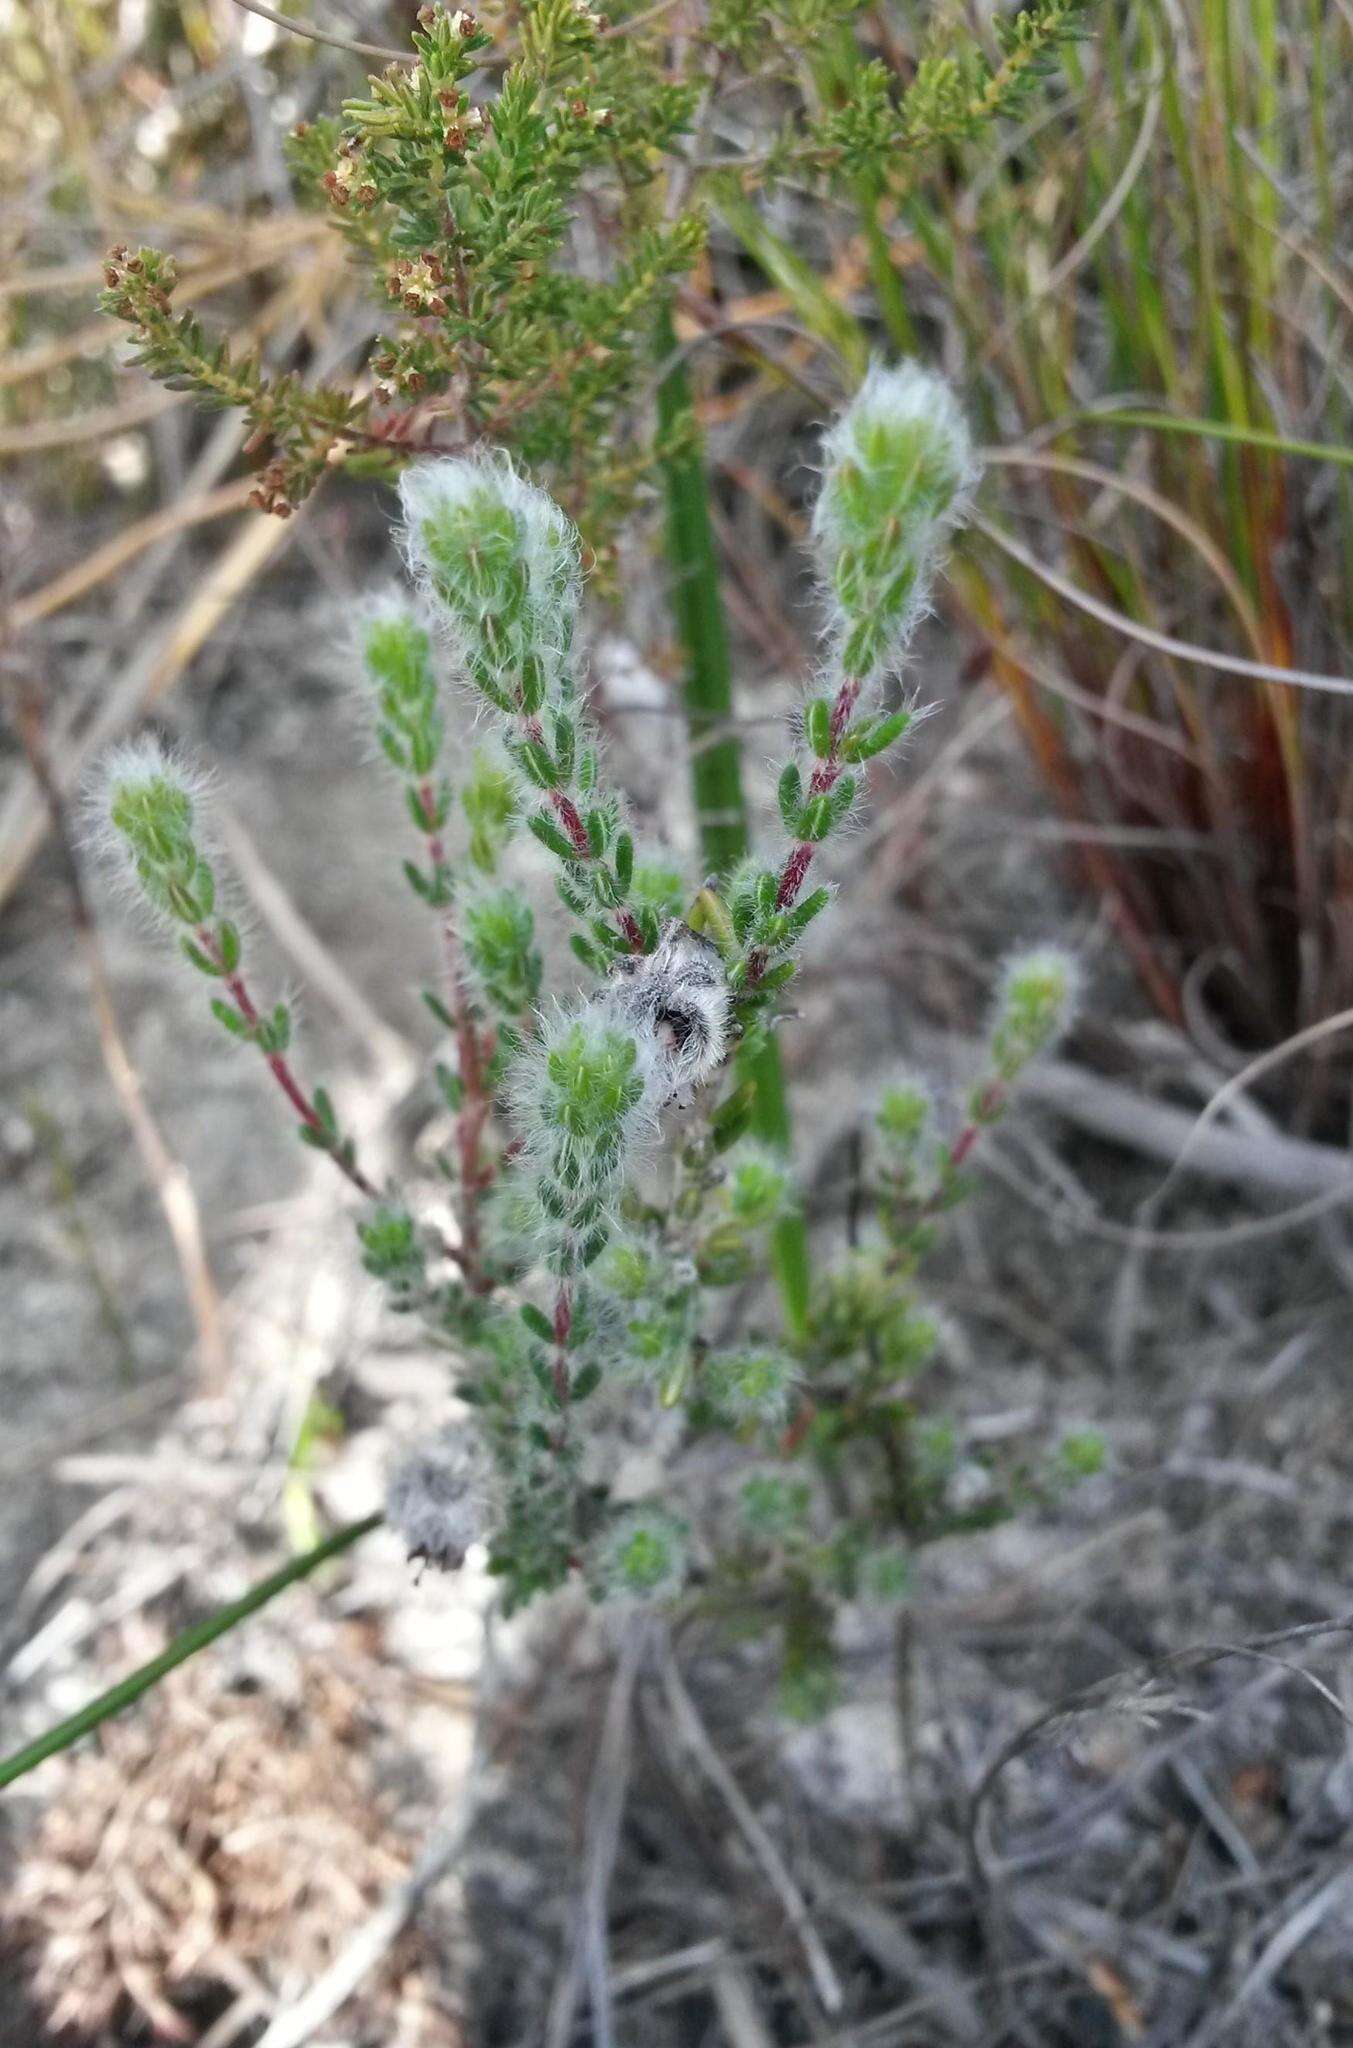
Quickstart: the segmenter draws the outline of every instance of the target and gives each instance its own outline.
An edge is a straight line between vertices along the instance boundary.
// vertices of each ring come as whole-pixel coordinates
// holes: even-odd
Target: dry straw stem
[[[136,725],[175,682],[257,576],[294,535],[306,508],[287,522],[252,517],[245,522],[177,616],[128,667],[89,724],[78,736],[61,736],[58,787],[63,798],[71,793],[93,755]],[[30,770],[19,777],[0,815],[0,909],[13,893],[45,835],[48,811]]]
[[[971,527],[1064,600],[1126,638],[1132,639],[1155,651],[1222,672],[1256,680],[1335,695],[1353,696],[1353,678],[1316,672],[1238,657],[1160,633],[1093,597],[980,516],[972,516]]]
[[[1345,1726],[1353,1728],[1353,1719],[1330,1687],[1306,1668],[1274,1654],[1279,1649],[1353,1632],[1353,1614],[1322,1621],[1301,1624],[1233,1644],[1198,1643],[1161,1655],[1125,1672],[1117,1673],[1074,1691],[1029,1721],[1002,1745],[977,1782],[968,1804],[967,1833],[970,1865],[975,1883],[989,1891],[993,1876],[984,1824],[985,1810],[1002,1773],[1045,1734],[1092,1713],[1167,1711],[1175,1702],[1160,1690],[1161,1680],[1202,1670],[1231,1658],[1272,1664],[1300,1679],[1327,1704]]]
[[[149,548],[203,523],[246,509],[255,481],[252,475],[233,480],[199,496],[182,498],[123,529],[101,547],[31,595],[15,601],[8,611],[7,630],[16,635],[69,606],[112,577]]]
[[[802,1947],[820,2003],[828,2013],[840,2012],[844,2003],[844,1991],[801,1892],[775,1844],[713,1744],[678,1669],[674,1653],[668,1643],[661,1664],[662,1683],[678,1739],[721,1798],[776,1895]]]
[[[199,1364],[207,1387],[220,1388],[227,1362],[220,1301],[207,1254],[198,1205],[188,1171],[170,1151],[145,1100],[141,1081],[123,1038],[108,981],[97,926],[89,906],[60,795],[50,769],[35,693],[18,691],[14,707],[15,722],[33,774],[41,790],[66,875],[76,931],[85,958],[96,1025],[105,1068],[165,1217],[198,1333]]]

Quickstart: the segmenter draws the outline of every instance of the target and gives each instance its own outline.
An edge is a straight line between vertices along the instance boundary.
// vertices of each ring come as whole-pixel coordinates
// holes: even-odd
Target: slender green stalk
[[[161,1653],[82,1708],[9,1757],[0,1761],[0,1788],[8,1786],[52,1756],[58,1754],[131,1705],[174,1670],[379,1525],[384,1517],[376,1513],[342,1528],[253,1587],[239,1599],[181,1633]]]
[[[740,745],[733,727],[732,666],[709,509],[707,472],[696,426],[689,376],[684,361],[675,358],[675,335],[669,309],[664,309],[655,335],[659,361],[672,362],[658,388],[658,412],[664,440],[675,444],[662,463],[667,515],[667,547],[677,631],[685,656],[684,698],[691,739],[691,775],[703,856],[713,874],[723,877],[748,851],[749,836],[740,765]],[[762,1141],[780,1151],[789,1150],[792,1128],[778,1045],[769,1037],[740,1061],[744,1078],[756,1085],[751,1127]],[[772,1253],[787,1329],[795,1339],[805,1335],[811,1282],[807,1233],[803,1217],[794,1211],[777,1221],[772,1234]]]
[[[1180,417],[1172,414],[1130,409],[1083,412],[1079,417],[1102,425],[1131,426],[1225,441],[1284,454],[1353,467],[1353,447],[1293,438],[1264,430],[1221,420]]]

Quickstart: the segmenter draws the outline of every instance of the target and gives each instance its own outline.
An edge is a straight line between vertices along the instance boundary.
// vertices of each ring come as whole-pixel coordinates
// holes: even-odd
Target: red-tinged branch
[[[559,1281],[554,1304],[552,1321],[555,1350],[553,1369],[553,1384],[560,1411],[560,1423],[554,1439],[556,1451],[562,1450],[567,1438],[570,1384],[567,1354],[573,1319],[573,1303],[571,1282],[566,1278]]]
[[[297,1079],[285,1055],[279,1052],[264,1052],[264,1059],[274,1078],[294,1110],[302,1125],[327,1140],[328,1132],[313,1103]],[[221,955],[214,934],[205,926],[199,926],[194,934],[198,947],[222,972],[222,981],[245,1024],[256,1031],[262,1021],[247,986],[238,972],[225,972]],[[324,1148],[342,1173],[361,1194],[373,1201],[379,1200],[378,1191],[356,1164],[325,1143]]]
[[[861,682],[849,677],[840,685],[833,703],[830,720],[828,753],[814,767],[805,802],[831,794],[844,768],[841,749],[860,696]],[[775,902],[776,911],[784,911],[794,907],[817,851],[814,841],[798,841],[791,847],[781,872]],[[747,984],[752,987],[761,979],[769,963],[769,951],[758,947],[748,958]]]
[[[558,819],[579,860],[590,861],[594,856],[585,823],[573,801],[561,790],[553,787],[549,792],[550,801]],[[622,906],[615,910],[616,925],[632,951],[640,954],[645,951],[643,934],[636,920],[628,910]],[[544,745],[543,729],[536,717],[525,715],[522,721],[527,738],[539,745]]]
[[[978,1114],[970,1118],[949,1147],[941,1183],[960,1171],[976,1145],[984,1129],[1000,1117],[1006,1105],[1007,1091],[1005,1084],[999,1080],[991,1080],[983,1085],[977,1102]],[[940,1193],[938,1189],[927,1204],[924,1213],[929,1214],[939,1207]]]
[[[551,801],[562,826],[581,859],[587,860],[592,858],[592,850],[586,827],[576,807],[564,793],[557,789],[551,789],[550,794]]]
[[[479,1198],[493,1181],[493,1168],[482,1149],[483,1136],[493,1105],[485,1077],[496,1047],[496,1034],[491,1028],[479,1029],[463,967],[458,936],[449,906],[443,911],[442,928],[449,1006],[454,1024],[462,1095],[455,1119],[455,1134],[461,1191],[459,1263],[471,1293],[486,1294],[491,1284],[484,1272]],[[446,847],[435,825],[436,801],[432,788],[424,782],[418,792],[425,823],[428,851],[434,879],[440,877],[446,866]]]

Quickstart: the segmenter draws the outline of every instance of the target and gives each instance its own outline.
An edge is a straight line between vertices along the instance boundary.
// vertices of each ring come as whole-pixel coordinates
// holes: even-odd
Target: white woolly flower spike
[[[864,684],[896,667],[927,601],[930,582],[946,534],[962,516],[980,472],[965,420],[948,382],[929,369],[911,360],[892,367],[872,365],[859,391],[824,440],[824,481],[814,514],[813,529],[820,565],[832,606],[834,635],[843,672]]]
[[[676,918],[667,922],[658,945],[651,954],[622,956],[613,964],[608,1000],[620,1018],[654,1048],[661,1076],[660,1102],[689,1106],[697,1089],[716,1072],[727,1054],[733,1025],[733,1005],[725,965],[717,945]]]
[[[564,1273],[589,1265],[610,1238],[613,1205],[641,1143],[653,1133],[655,1107],[662,1098],[664,1079],[659,1050],[652,1034],[624,1026],[605,1003],[597,1001],[544,1018],[539,1033],[521,1052],[511,1078],[510,1091],[538,1215],[541,1248],[556,1271]]]
[[[406,554],[414,574],[449,631],[458,658],[471,681],[500,711],[534,717],[564,687],[580,597],[579,536],[554,499],[519,475],[503,453],[493,454],[418,462],[405,471],[400,484]]]
[[[87,788],[84,809],[86,835],[95,852],[115,857],[151,912],[166,923],[193,926],[210,917],[215,906],[215,877],[202,846],[202,805],[208,786],[206,778],[152,734],[110,747],[99,759]]]
[[[1051,1048],[1070,1028],[1080,995],[1081,971],[1077,957],[1059,946],[1046,945],[1011,956],[1004,964],[996,1003],[991,1042],[992,1063],[1001,1081],[1012,1082],[1030,1062]]]
[[[473,1426],[453,1424],[405,1456],[392,1475],[387,1489],[387,1519],[406,1545],[411,1559],[424,1560],[442,1570],[459,1569],[470,1547],[482,1537],[486,1522],[489,1476],[487,1456]]]

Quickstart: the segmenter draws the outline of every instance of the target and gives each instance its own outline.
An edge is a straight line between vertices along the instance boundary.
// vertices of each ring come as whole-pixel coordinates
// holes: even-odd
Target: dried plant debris
[[[295,1698],[224,1683],[216,1660],[204,1659],[175,1675],[146,1710],[110,1727],[99,1746],[74,1758],[24,1857],[11,1894],[11,1940],[19,1947],[32,2004],[61,2041],[194,2041],[243,1997],[255,2000],[258,2017],[319,1975],[410,1865],[390,1798],[376,1787],[362,1690],[321,1662],[306,1662]],[[348,2039],[451,2046],[463,2039],[445,1989],[416,1932],[397,1941],[345,2012]]]

